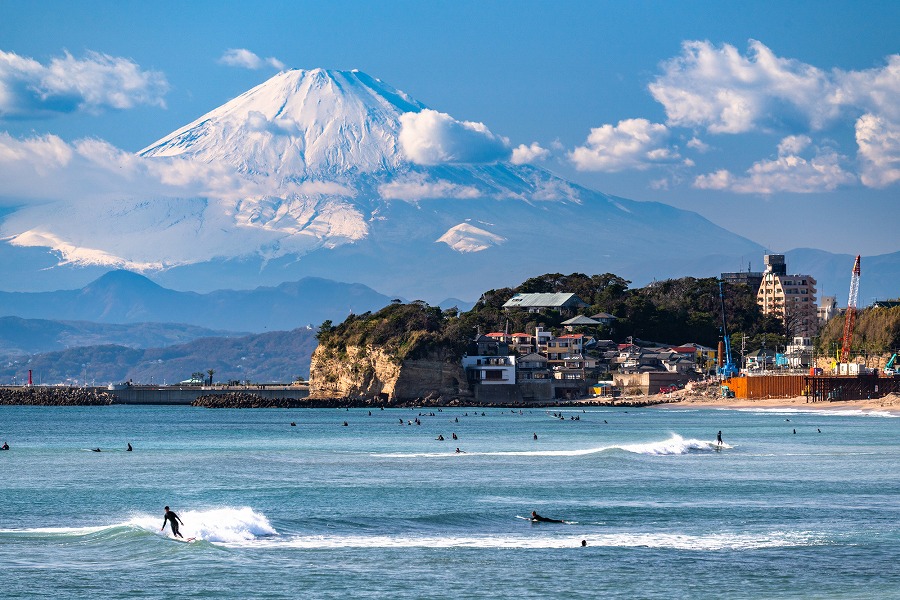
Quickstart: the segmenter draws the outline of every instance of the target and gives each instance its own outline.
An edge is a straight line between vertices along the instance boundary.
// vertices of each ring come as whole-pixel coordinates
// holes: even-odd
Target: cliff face
[[[349,345],[340,351],[335,348],[321,345],[313,353],[310,372],[310,398],[382,397],[391,403],[425,398],[432,399],[443,397],[448,400],[455,398],[471,398],[472,394],[459,360],[448,351],[435,351],[422,358],[401,360],[378,347]]]

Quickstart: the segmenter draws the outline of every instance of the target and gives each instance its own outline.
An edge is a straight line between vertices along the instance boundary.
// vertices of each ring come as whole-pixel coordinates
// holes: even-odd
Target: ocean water
[[[676,409],[562,409],[563,420],[542,409],[395,409],[215,410],[187,407],[0,407],[0,439],[12,447],[0,457],[0,593],[5,598],[725,598],[900,598],[900,419],[885,412],[844,411]],[[198,540],[180,544],[159,531],[167,504],[184,520],[183,533]],[[532,510],[566,523],[531,523]],[[726,446],[714,445],[720,429]]]

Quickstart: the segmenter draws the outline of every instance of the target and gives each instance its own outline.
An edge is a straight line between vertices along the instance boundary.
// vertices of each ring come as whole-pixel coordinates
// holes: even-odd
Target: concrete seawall
[[[267,399],[284,398],[299,399],[306,398],[309,394],[308,386],[271,386],[236,386],[232,387],[220,386],[209,387],[201,386],[130,386],[119,389],[95,388],[99,391],[106,391],[116,397],[116,403],[125,404],[150,405],[189,405],[200,396],[217,395],[223,395],[232,392],[240,392],[253,394]]]

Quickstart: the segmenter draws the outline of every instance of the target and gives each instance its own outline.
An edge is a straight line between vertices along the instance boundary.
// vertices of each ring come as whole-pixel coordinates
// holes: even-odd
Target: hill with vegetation
[[[861,310],[857,315],[852,344],[852,353],[862,355],[879,355],[890,354],[900,351],[900,306],[890,308],[872,307]],[[840,349],[842,344],[844,321],[844,316],[836,316],[829,321],[820,333],[818,340],[818,349],[823,353],[834,355],[835,349]]]
[[[589,315],[606,312],[618,317],[611,327],[575,329],[618,342],[636,338],[674,345],[692,342],[715,347],[721,335],[721,303],[717,280],[713,278],[684,278],[659,281],[643,288],[629,289],[630,282],[614,274],[588,275],[577,273],[566,275],[556,273],[538,276],[527,280],[517,287],[486,291],[470,311],[461,313],[453,309],[445,310],[420,303],[390,305],[376,312],[352,315],[337,327],[327,320],[321,327],[317,337],[320,344],[340,354],[346,347],[375,346],[400,360],[423,357],[436,350],[446,350],[461,356],[478,333],[500,331],[533,333],[536,326],[559,331],[570,316],[554,311],[532,313],[522,310],[505,310],[502,305],[518,293],[573,293],[590,305],[581,314]],[[756,303],[755,291],[744,285],[726,286],[725,304],[730,334],[746,336],[748,349],[785,342],[784,326],[777,319],[762,316]]]

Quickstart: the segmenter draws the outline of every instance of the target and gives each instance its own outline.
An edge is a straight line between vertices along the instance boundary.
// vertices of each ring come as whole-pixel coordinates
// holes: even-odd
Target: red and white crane
[[[856,258],[852,273],[848,303],[846,314],[842,342],[842,348],[840,360],[841,363],[847,363],[850,358],[851,345],[856,317],[858,299],[860,272],[860,258],[859,254]]]

